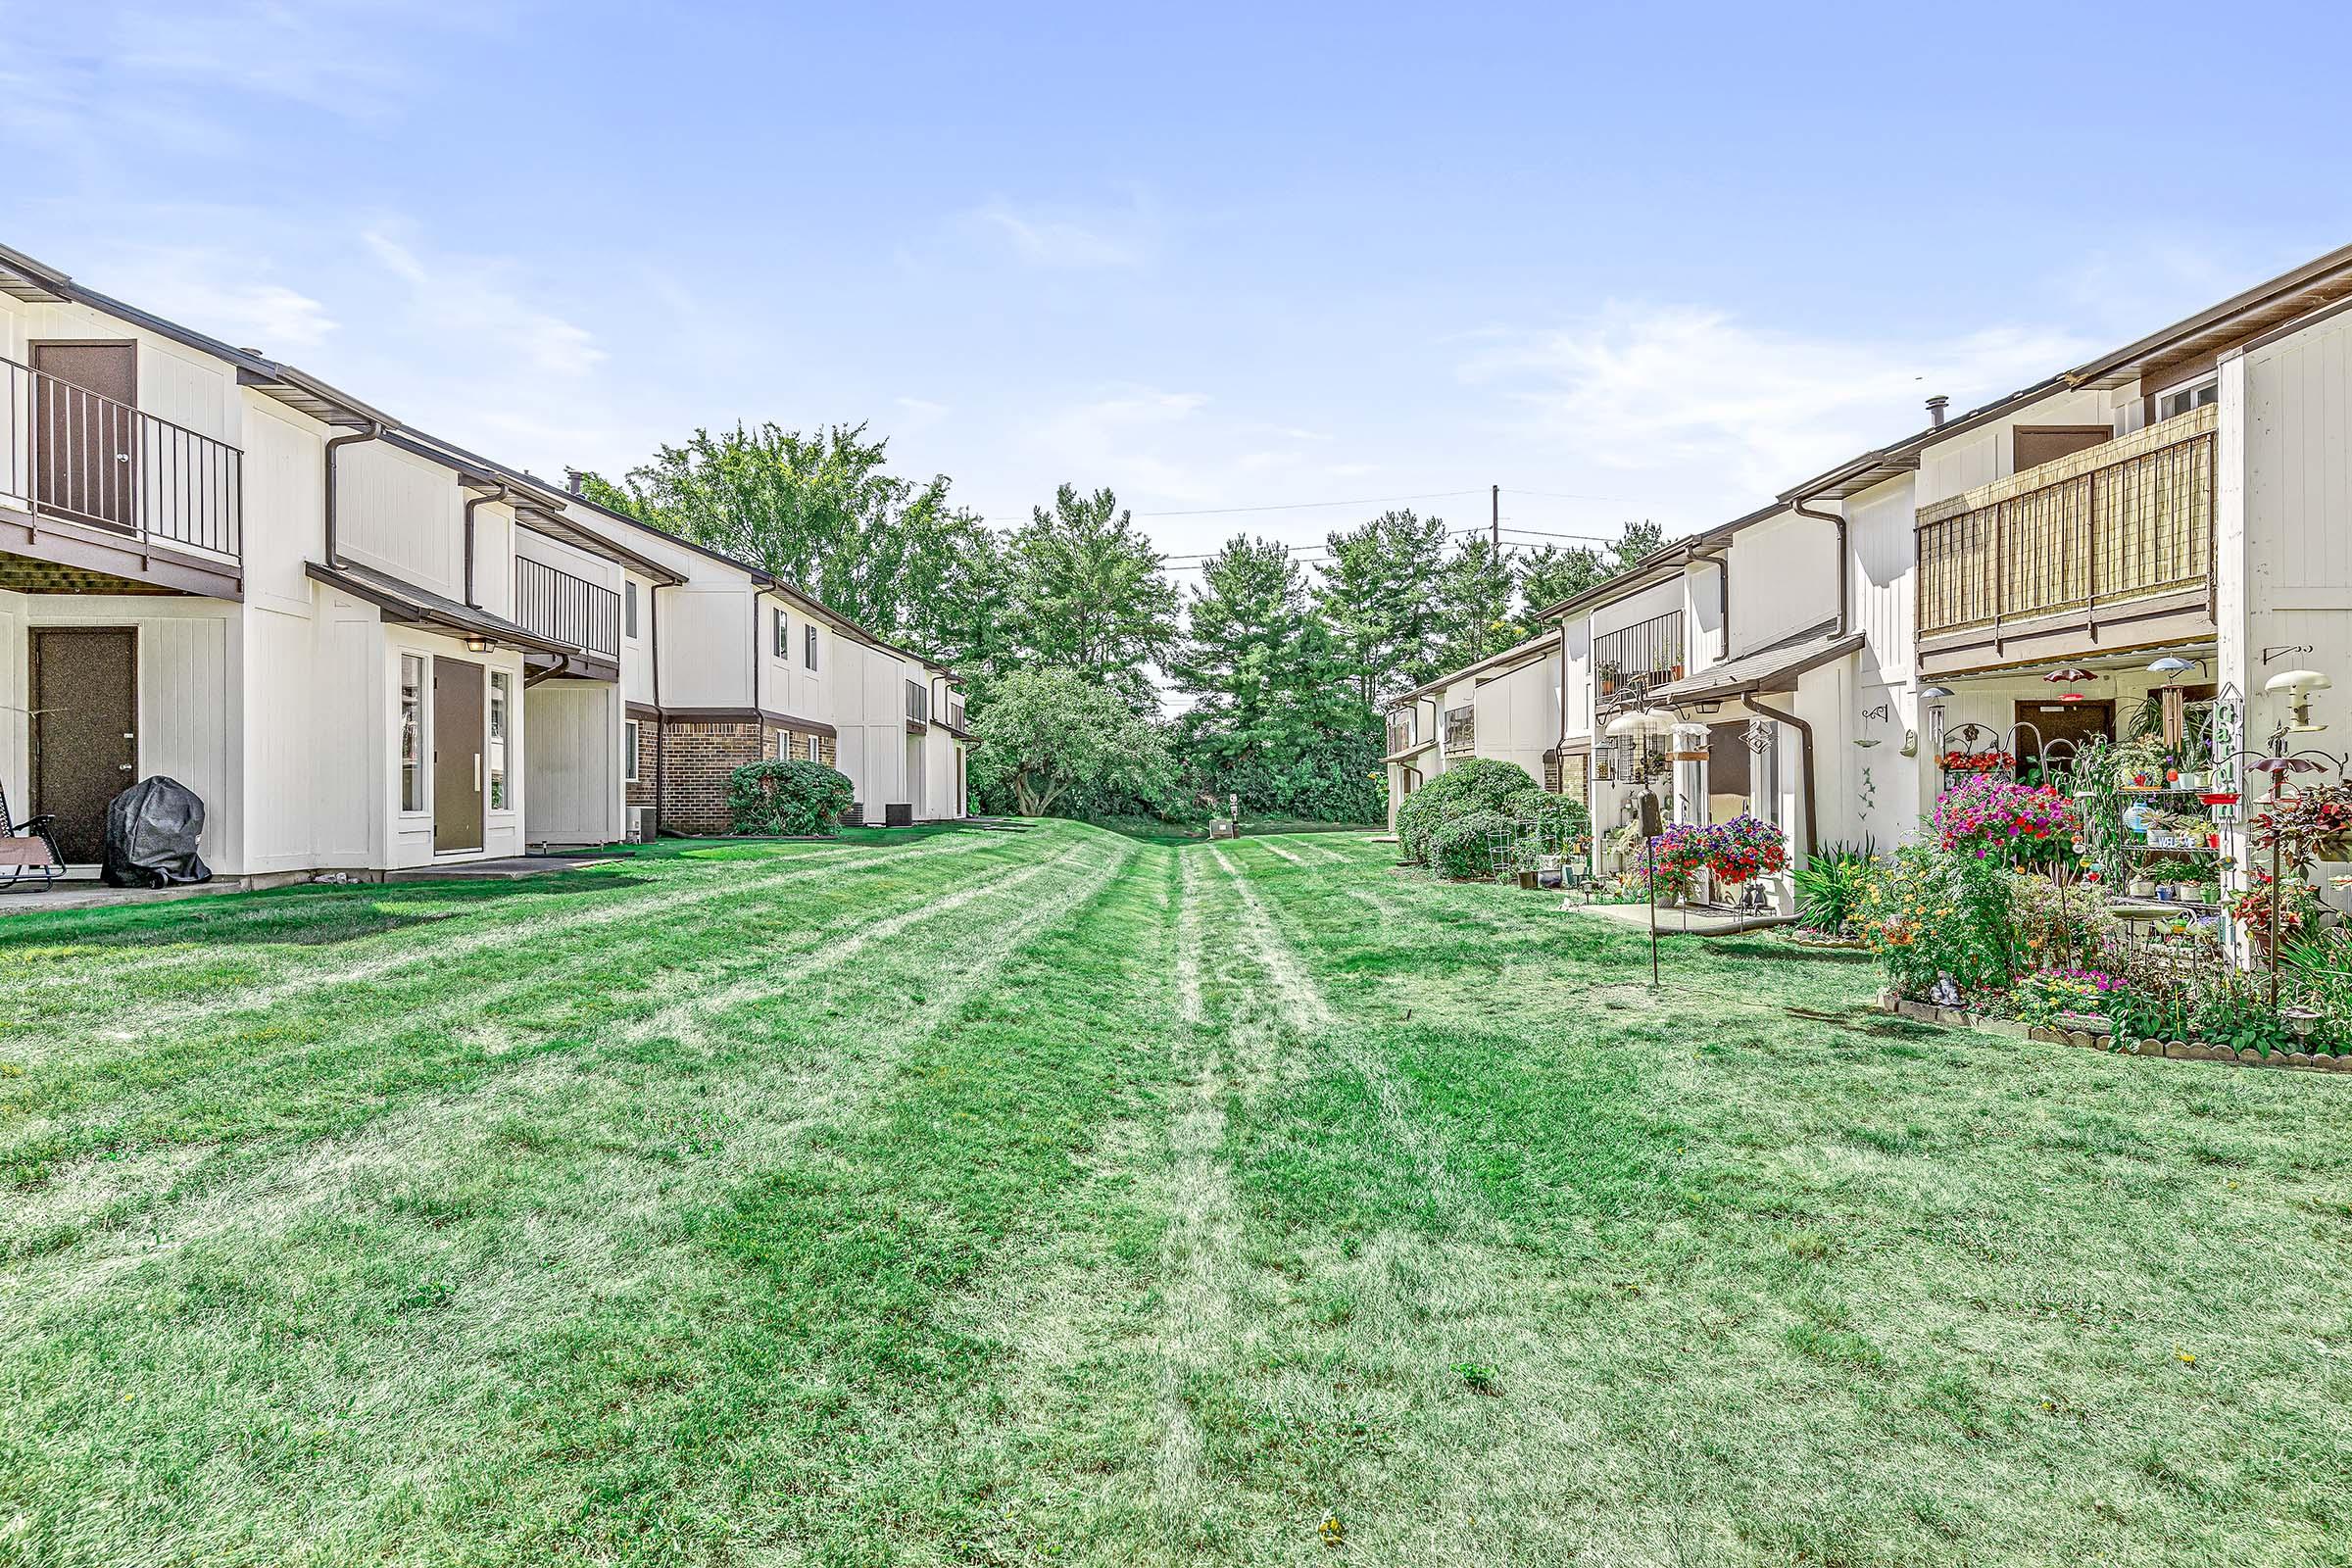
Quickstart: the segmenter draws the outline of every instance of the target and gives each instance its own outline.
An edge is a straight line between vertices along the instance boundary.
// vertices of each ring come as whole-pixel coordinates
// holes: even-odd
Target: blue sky
[[[1378,508],[1291,505],[1406,496],[1461,524],[1485,522],[1489,483],[1504,485],[1506,526],[1601,536],[1642,515],[1680,531],[1726,518],[1821,466],[1913,428],[1930,391],[1966,408],[2352,238],[2342,15],[2163,6],[1860,8],[1797,19],[1781,8],[1136,8],[271,4],[0,4],[0,133],[13,174],[0,238],[91,283],[303,366],[427,429],[551,475],[567,464],[616,470],[698,423],[870,421],[906,470],[952,474],[959,500],[1010,521],[1063,479],[1115,488],[1171,553],[1202,551],[1239,528],[1304,544]]]

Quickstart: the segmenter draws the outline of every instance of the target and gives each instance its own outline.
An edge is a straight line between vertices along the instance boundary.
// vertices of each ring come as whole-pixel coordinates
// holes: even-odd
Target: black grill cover
[[[102,878],[109,886],[158,888],[210,881],[213,874],[198,857],[198,841],[205,819],[205,806],[195,793],[172,778],[158,775],[140,781],[114,798],[108,808]]]

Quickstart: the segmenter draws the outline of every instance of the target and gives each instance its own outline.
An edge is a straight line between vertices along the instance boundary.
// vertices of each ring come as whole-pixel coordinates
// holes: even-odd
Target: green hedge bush
[[[730,776],[727,803],[732,832],[738,835],[816,835],[832,833],[854,799],[854,787],[845,774],[823,763],[803,760],[762,761],[736,768]]]
[[[1399,805],[1396,830],[1405,859],[1429,863],[1433,851],[1433,835],[1439,827],[1475,811],[1502,812],[1513,795],[1538,790],[1535,780],[1517,764],[1482,759],[1468,759],[1447,767]]]
[[[1440,826],[1431,837],[1429,854],[1433,867],[1446,877],[1456,879],[1485,878],[1493,873],[1492,847],[1494,834],[1513,831],[1513,819],[1493,809],[1475,808],[1453,817]]]

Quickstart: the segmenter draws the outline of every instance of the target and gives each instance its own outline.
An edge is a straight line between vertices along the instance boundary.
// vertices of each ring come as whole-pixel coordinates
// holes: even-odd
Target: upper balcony
[[[621,601],[618,593],[528,557],[516,557],[514,564],[515,621],[526,629],[604,663],[616,664],[619,651]]]
[[[2213,637],[2212,571],[2217,408],[2209,405],[1921,509],[1917,520],[1917,627],[1923,672],[1935,674]]]
[[[922,682],[909,679],[905,681],[906,721],[908,732],[918,734],[927,733],[929,717],[929,695],[927,686]]]
[[[30,593],[111,593],[166,590],[234,598],[241,592],[242,454],[239,449],[15,361],[0,359],[0,587]]]
[[[1686,670],[1684,614],[1678,610],[1593,638],[1592,654],[1597,710],[1604,714],[1641,704],[1649,692],[1682,677]]]

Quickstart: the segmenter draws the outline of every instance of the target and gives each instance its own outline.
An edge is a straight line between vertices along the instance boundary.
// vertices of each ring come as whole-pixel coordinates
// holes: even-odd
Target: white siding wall
[[[752,707],[751,676],[754,594],[749,578],[736,581],[693,581],[664,591],[661,648],[662,700],[666,709]]]
[[[379,442],[361,442],[339,449],[337,460],[338,511],[338,550],[346,558],[453,599],[463,598],[461,547],[463,494],[451,470]]]
[[[2312,701],[2313,717],[2329,725],[2315,743],[2335,751],[2352,742],[2352,317],[2337,315],[2225,363],[2218,443],[2220,587],[2218,597],[2222,676],[2249,693],[2248,744],[2257,745],[2285,714],[2286,704],[2260,691],[2265,679],[2292,667],[2317,668],[2335,682]],[[2309,645],[2311,651],[2260,664],[2261,648]]]
[[[1838,551],[1836,525],[1788,513],[1743,529],[1734,536],[1729,552],[1732,601],[1731,652],[1734,657],[1767,647],[1835,618],[1838,612]],[[1712,571],[1692,571],[1692,599],[1703,611],[1718,590]],[[1694,670],[1705,662],[1692,660]]]
[[[1926,448],[1922,453],[1917,487],[1918,504],[1924,507],[2011,474],[2014,470],[2013,429],[2018,426],[2113,424],[2118,409],[2137,399],[2136,384],[2112,391],[2091,389],[2058,392],[1997,419]]]
[[[599,844],[617,841],[623,835],[621,770],[619,754],[620,707],[614,686],[596,682],[550,681],[531,688],[524,700],[531,742],[526,764],[526,838],[533,843]]]

